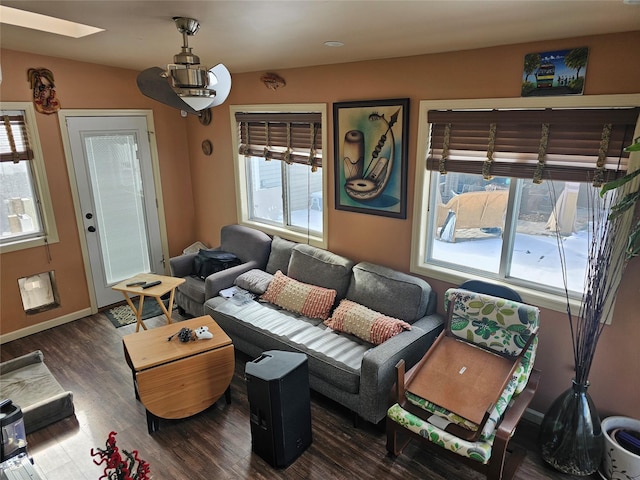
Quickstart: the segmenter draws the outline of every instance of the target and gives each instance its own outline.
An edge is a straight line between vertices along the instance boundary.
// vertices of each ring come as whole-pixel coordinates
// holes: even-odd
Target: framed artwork
[[[333,104],[335,164],[335,201],[336,209],[406,219],[406,179],[407,175],[409,98],[399,99],[343,102]]]
[[[582,47],[571,49],[525,54],[522,81],[522,97],[535,96],[546,96],[579,95],[583,94],[587,67],[588,47]]]

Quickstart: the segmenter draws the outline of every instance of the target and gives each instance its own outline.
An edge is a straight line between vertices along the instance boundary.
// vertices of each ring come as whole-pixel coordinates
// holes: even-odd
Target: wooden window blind
[[[239,127],[239,152],[244,155],[285,161],[291,163],[311,165],[313,171],[322,166],[322,134],[321,125],[322,119],[320,113],[249,113],[237,112],[235,117]]]
[[[428,113],[430,127],[430,144],[426,168],[444,173],[448,171],[481,174],[487,179],[496,176],[520,178],[531,178],[538,184],[544,179],[582,182],[589,181],[598,185],[623,175],[627,168],[629,154],[623,148],[632,142],[640,108],[512,110],[470,111],[433,110]]]
[[[16,163],[22,160],[29,160],[33,159],[33,152],[29,142],[26,127],[24,115],[12,115],[2,114],[2,122],[3,126],[0,130],[0,161],[11,161]]]

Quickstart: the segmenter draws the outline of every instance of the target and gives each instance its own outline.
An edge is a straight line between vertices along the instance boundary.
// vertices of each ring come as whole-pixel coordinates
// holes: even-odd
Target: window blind
[[[2,122],[3,126],[0,130],[0,161],[11,161],[16,163],[22,160],[29,160],[33,159],[33,152],[30,146],[28,138],[24,116],[22,115],[9,115],[2,113]]]
[[[589,181],[598,185],[623,175],[627,168],[629,154],[623,148],[632,142],[640,107],[609,109],[556,109],[530,110],[452,111],[431,110],[428,114],[430,129],[430,145],[427,160],[427,168],[445,173],[449,171],[480,174],[487,178],[498,176],[521,178],[531,178],[538,183],[545,179],[569,181]]]
[[[289,163],[294,163],[311,165],[313,171],[322,166],[322,146],[321,113],[247,113],[239,112],[235,115],[239,130],[239,152],[244,155],[285,161]]]

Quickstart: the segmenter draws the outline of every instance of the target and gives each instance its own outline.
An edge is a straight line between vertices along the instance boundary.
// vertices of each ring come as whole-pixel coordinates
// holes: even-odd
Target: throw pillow
[[[246,272],[237,277],[234,283],[237,286],[252,293],[260,295],[266,291],[273,277],[272,275],[262,270],[257,269],[253,269]]]
[[[335,301],[336,291],[334,290],[303,283],[288,277],[278,270],[275,274],[265,293],[260,298],[260,299],[279,306],[287,310],[312,318],[319,318],[323,320],[327,319],[330,311]]]
[[[334,330],[352,334],[375,345],[379,345],[390,338],[405,330],[411,330],[411,325],[401,320],[381,314],[362,305],[349,300],[343,299],[335,310],[330,318],[324,322],[326,326]]]

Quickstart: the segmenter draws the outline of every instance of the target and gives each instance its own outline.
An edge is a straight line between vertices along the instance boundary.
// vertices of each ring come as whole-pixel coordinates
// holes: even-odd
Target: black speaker
[[[312,442],[309,383],[307,358],[305,354],[282,351],[266,351],[257,359],[246,363],[245,374],[250,411],[252,442],[252,450],[275,468],[284,468],[293,462]]]

